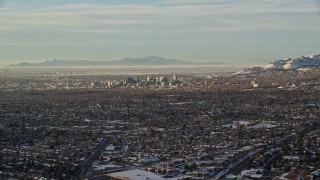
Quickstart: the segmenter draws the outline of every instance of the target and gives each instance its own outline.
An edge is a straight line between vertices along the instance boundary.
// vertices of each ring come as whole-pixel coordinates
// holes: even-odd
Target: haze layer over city
[[[320,179],[320,50],[319,45],[320,33],[320,2],[313,0],[302,1],[294,0],[240,0],[125,0],[121,1],[83,0],[18,0],[14,1],[0,0],[0,179],[77,179],[156,180],[253,179],[296,180]]]

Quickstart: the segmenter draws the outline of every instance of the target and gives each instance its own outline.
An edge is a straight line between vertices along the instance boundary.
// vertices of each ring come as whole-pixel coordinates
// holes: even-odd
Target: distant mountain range
[[[270,71],[292,70],[300,69],[301,68],[316,67],[320,67],[320,54],[313,54],[315,55],[303,56],[302,56],[294,58],[290,58],[278,60],[273,61],[264,67],[254,67],[245,69],[236,73],[235,74],[235,75],[240,74],[257,74]]]
[[[194,63],[190,61],[182,61],[174,59],[169,59],[160,57],[152,56],[145,56],[147,57],[135,58],[125,58],[120,60],[110,61],[101,61],[79,60],[52,60],[39,63],[26,63],[12,64],[8,66],[10,67],[46,67],[67,66],[154,66],[185,65],[193,65]]]

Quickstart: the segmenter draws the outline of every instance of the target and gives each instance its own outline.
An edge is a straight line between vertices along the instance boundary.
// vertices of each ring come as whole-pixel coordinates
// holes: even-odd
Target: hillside
[[[320,67],[320,54],[314,54],[314,55],[295,57],[297,58],[290,58],[277,60],[270,62],[270,63],[263,67],[254,67],[245,69],[235,73],[235,75],[244,74],[257,74],[265,72],[276,71],[292,70],[296,70],[302,68]]]

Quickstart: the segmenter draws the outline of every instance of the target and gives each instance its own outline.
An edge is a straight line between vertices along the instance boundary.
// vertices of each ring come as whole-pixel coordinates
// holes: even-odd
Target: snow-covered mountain
[[[270,63],[266,66],[265,67],[266,69],[279,70],[288,70],[301,68],[305,67],[309,67],[320,66],[320,54],[314,54],[316,55],[304,56],[303,56],[295,58],[290,58],[283,60],[277,60]]]
[[[315,67],[320,67],[320,54],[313,54],[315,55],[303,56],[302,56],[294,58],[290,58],[279,60],[277,60],[273,61],[264,67],[254,67],[245,69],[238,72],[233,75],[246,74],[259,74],[264,72],[280,70],[295,70],[300,68]]]

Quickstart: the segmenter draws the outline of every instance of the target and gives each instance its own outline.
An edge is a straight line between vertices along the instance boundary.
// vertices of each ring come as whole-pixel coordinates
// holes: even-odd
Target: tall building
[[[127,84],[132,84],[136,83],[136,79],[135,81],[132,77],[128,77],[127,80]]]
[[[147,76],[147,82],[150,82],[151,80],[151,76]]]
[[[108,81],[107,84],[110,88],[113,84],[113,82],[112,81]]]
[[[159,79],[160,83],[161,82],[167,81],[167,78],[165,76],[161,76]]]
[[[174,82],[177,81],[177,75],[175,73],[173,76],[173,80]]]

